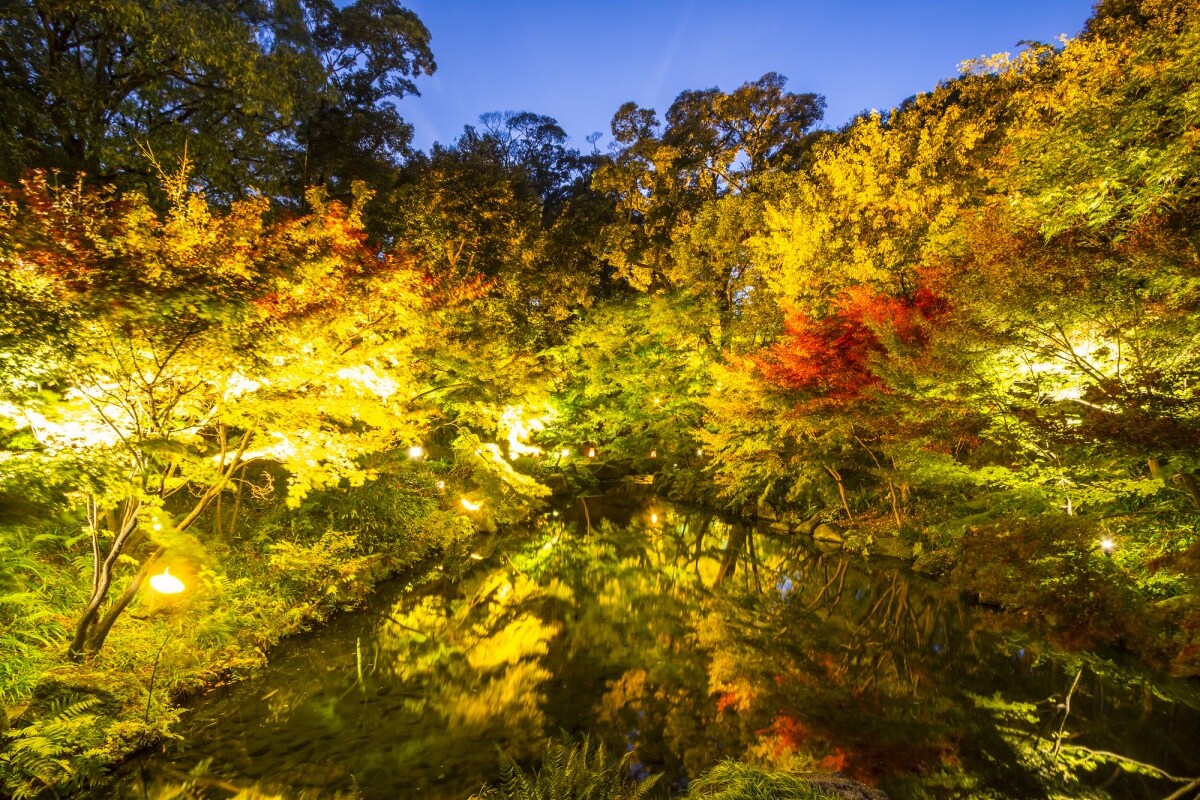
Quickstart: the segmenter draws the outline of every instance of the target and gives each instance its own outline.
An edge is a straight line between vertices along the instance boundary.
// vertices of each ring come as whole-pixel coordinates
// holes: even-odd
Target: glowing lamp
[[[445,480],[438,480],[435,485],[438,491],[445,491]]]
[[[478,511],[482,507],[483,503],[481,502],[474,502],[465,497],[460,499],[460,503],[464,509],[470,512]]]
[[[1115,548],[1115,542],[1110,538],[1105,538],[1100,542],[1100,546],[1104,553],[1107,555],[1111,554]]]
[[[422,457],[424,453],[423,448],[418,445],[410,446],[407,451],[408,456],[413,459],[418,459]]]
[[[659,520],[658,521],[658,517],[657,513],[651,513],[650,518],[651,523],[653,524],[657,524]]]
[[[649,454],[649,458],[654,459],[658,457],[657,451],[658,450],[655,449],[651,450]]]
[[[593,447],[587,449],[587,458],[595,458],[596,454],[596,449]]]
[[[568,457],[570,454],[570,450],[567,448],[562,448],[560,452],[561,456],[564,457]]]
[[[157,531],[162,531],[162,524],[156,521],[152,525],[152,530]]]
[[[169,568],[164,568],[164,571],[160,574],[155,575],[150,578],[150,584],[153,589],[161,594],[170,595],[182,593],[186,587],[176,576],[170,575]]]

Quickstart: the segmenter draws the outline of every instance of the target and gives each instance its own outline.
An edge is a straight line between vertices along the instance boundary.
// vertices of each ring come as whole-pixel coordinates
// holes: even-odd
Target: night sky
[[[430,30],[438,73],[417,80],[422,96],[403,99],[400,113],[415,126],[414,146],[425,150],[436,140],[447,144],[484,111],[525,110],[556,117],[578,148],[587,149],[585,138],[592,130],[605,133],[599,147],[607,146],[611,116],[623,102],[632,100],[663,113],[681,90],[715,87],[728,91],[771,70],[787,76],[789,91],[821,93],[828,101],[824,127],[837,127],[865,108],[888,108],[956,73],[962,60],[1015,49],[1020,40],[1048,41],[1079,32],[1091,12],[1092,0],[743,0],[739,2],[699,0],[412,0],[408,3]]]

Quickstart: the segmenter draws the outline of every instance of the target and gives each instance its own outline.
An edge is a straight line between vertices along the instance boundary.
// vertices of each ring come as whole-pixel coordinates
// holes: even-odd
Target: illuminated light
[[[476,553],[471,553],[469,557],[471,560],[480,561],[484,559],[483,555]]]
[[[649,454],[649,458],[654,459],[658,457],[657,450],[658,449],[652,449]]]
[[[156,521],[152,525],[152,530],[157,531],[162,531],[162,524]]]
[[[545,429],[547,420],[554,415],[550,413],[540,416],[526,418],[523,406],[509,406],[503,411],[497,428],[501,431],[507,431],[504,436],[507,440],[510,458],[515,460],[515,456],[526,455],[536,457],[541,454],[540,448],[527,443],[528,438],[535,433]]]
[[[1105,538],[1100,542],[1100,546],[1106,555],[1112,553],[1115,548],[1115,542],[1110,538]]]
[[[153,589],[162,594],[171,595],[178,594],[184,591],[186,587],[181,580],[169,573],[169,568],[164,568],[164,571],[160,574],[155,575],[150,578],[150,584]]]
[[[592,448],[588,448],[587,453],[587,458],[595,458],[596,454],[596,450],[593,446]]]
[[[438,480],[435,484],[438,491],[445,491],[445,480]]]
[[[703,454],[703,449],[701,448],[702,449],[697,449],[696,454],[698,456],[702,456]]]
[[[226,387],[222,398],[227,401],[238,398],[244,394],[252,393],[263,386],[261,382],[248,378],[240,373],[235,371],[226,379]]]
[[[661,404],[661,398],[657,397],[656,396],[653,400],[654,405],[656,406],[660,406]]]
[[[651,523],[653,524],[657,524],[659,520],[657,513],[651,513],[650,518]]]
[[[482,509],[483,502],[474,502],[465,497],[460,499],[460,503],[465,510],[472,512],[478,511],[481,507]]]
[[[407,451],[408,457],[414,459],[420,459],[424,454],[423,448],[418,445],[410,446]]]
[[[363,389],[385,400],[399,390],[399,385],[389,377],[381,376],[368,366],[356,366],[339,369],[336,375],[357,388]]]
[[[567,448],[562,448],[561,452],[560,450],[560,455],[563,457],[568,457],[570,454],[570,450]]]

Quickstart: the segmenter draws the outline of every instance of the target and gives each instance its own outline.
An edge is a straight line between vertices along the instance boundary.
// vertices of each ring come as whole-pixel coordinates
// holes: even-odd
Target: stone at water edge
[[[881,537],[873,540],[867,548],[868,553],[873,556],[902,559],[907,560],[912,559],[912,546],[898,537]]]
[[[841,544],[844,540],[840,532],[832,525],[828,523],[820,523],[813,531],[813,537],[816,541]]]
[[[953,569],[955,561],[953,554],[949,550],[940,549],[925,552],[916,557],[912,565],[912,570],[917,573],[928,577],[939,578],[948,574]]]
[[[825,792],[847,800],[890,800],[884,792],[848,778],[836,773],[820,774],[816,774],[799,776],[811,785]]]

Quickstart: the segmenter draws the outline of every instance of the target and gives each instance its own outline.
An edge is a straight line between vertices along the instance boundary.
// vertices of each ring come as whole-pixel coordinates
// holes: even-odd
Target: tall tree
[[[348,196],[350,180],[383,162],[392,167],[411,133],[388,98],[413,92],[412,77],[434,70],[427,32],[416,17],[393,0],[363,0],[341,10],[325,0],[206,0],[188,3],[84,0],[12,0],[4,4],[0,36],[0,69],[6,77],[0,88],[0,180],[15,182],[27,169],[40,168],[156,191],[155,158],[172,169],[187,153],[195,176],[215,199],[227,200],[255,189],[274,196],[286,191],[297,202],[307,184],[329,182]],[[355,158],[374,159],[361,168]]]

